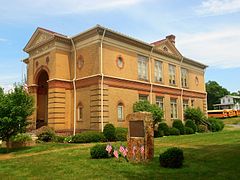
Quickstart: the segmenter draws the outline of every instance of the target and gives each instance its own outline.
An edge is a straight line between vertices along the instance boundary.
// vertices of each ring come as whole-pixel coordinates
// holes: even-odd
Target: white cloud
[[[0,10],[2,18],[24,18],[33,16],[37,16],[44,17],[44,15],[58,15],[73,14],[77,14],[84,13],[89,11],[93,11],[109,9],[116,9],[128,7],[132,7],[132,6],[140,3],[145,0],[50,0],[52,1],[46,0],[35,1],[29,0],[17,0],[13,1],[8,1],[4,2],[4,6],[0,6]],[[13,4],[14,1],[14,6]]]
[[[178,34],[177,44],[180,51],[186,56],[197,60],[210,66],[221,68],[225,68],[240,67],[240,55],[239,51],[240,43],[240,27],[229,27],[216,30],[210,32],[206,32],[191,34]]]
[[[211,16],[225,14],[239,12],[240,10],[240,0],[204,0],[201,4],[196,10],[197,14],[205,16]]]

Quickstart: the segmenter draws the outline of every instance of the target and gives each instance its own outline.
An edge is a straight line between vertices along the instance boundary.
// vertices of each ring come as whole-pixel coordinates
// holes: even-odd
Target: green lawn
[[[180,136],[175,136],[159,138],[155,139],[155,158],[150,163],[136,164],[128,163],[122,160],[120,162],[115,159],[104,159],[100,160],[90,159],[89,148],[95,144],[41,144],[30,149],[26,149],[8,154],[0,154],[0,179],[239,179],[240,175],[240,130],[230,131],[225,130],[221,132]],[[173,146],[179,147],[183,149],[185,158],[184,165],[181,169],[168,169],[160,167],[158,159],[159,154]],[[3,161],[3,156],[7,157]]]

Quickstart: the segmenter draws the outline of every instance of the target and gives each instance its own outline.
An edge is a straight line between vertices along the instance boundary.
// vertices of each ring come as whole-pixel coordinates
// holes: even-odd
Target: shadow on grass
[[[121,172],[124,177],[129,178],[136,178],[141,177],[141,179],[147,179],[151,178],[156,179],[189,179],[193,178],[202,179],[234,179],[240,176],[240,144],[228,144],[226,145],[215,145],[199,146],[199,148],[182,148],[184,152],[184,156],[185,158],[183,167],[178,169],[173,169],[160,167],[160,164],[157,156],[150,162],[146,164],[139,164],[138,170],[129,172],[128,170]]]
[[[4,148],[0,148],[0,154],[5,154],[14,152],[18,152],[32,149],[33,147],[28,146],[28,147],[15,148],[11,149]]]

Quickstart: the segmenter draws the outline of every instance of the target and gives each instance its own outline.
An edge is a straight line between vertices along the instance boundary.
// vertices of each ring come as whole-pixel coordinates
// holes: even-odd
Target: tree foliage
[[[154,124],[156,124],[162,121],[163,113],[163,112],[160,107],[155,104],[150,104],[149,101],[141,101],[134,103],[133,107],[133,111],[136,112],[144,111],[149,112],[153,113],[152,114],[153,120],[154,120]]]
[[[208,81],[206,84],[207,97],[208,109],[213,109],[213,104],[217,104],[220,103],[220,98],[221,98],[226,95],[230,94],[230,92],[225,88],[224,88],[221,86],[215,81]]]
[[[11,138],[10,137],[15,135],[26,131],[26,126],[28,125],[27,121],[27,117],[31,115],[33,111],[33,98],[26,93],[23,89],[22,86],[15,86],[15,88],[10,92],[6,94],[5,94],[1,88],[0,93],[0,139],[7,141]]]
[[[192,120],[196,125],[203,124],[205,124],[206,117],[204,113],[203,113],[199,107],[197,108],[187,108],[184,112],[184,118],[188,120]]]

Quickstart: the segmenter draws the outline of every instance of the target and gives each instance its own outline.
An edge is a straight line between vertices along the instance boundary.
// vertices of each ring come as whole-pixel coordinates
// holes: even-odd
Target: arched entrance
[[[37,129],[48,124],[48,82],[47,82],[49,79],[48,73],[44,70],[42,70],[38,73],[37,84],[37,114],[36,127]]]

